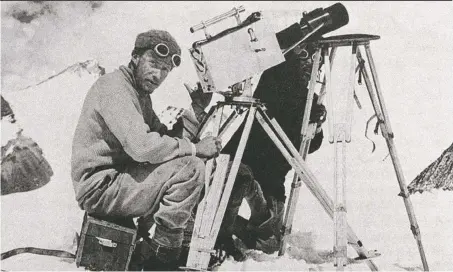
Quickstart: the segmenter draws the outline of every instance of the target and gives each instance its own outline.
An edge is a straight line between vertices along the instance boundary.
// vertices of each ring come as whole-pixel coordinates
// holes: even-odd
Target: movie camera
[[[285,55],[301,43],[319,38],[324,34],[337,29],[347,24],[349,19],[346,9],[340,2],[324,9],[318,8],[308,13],[304,12],[299,23],[295,23],[282,31],[276,32],[268,14],[264,12],[254,12],[242,21],[239,14],[245,11],[243,5],[220,15],[200,23],[190,28],[191,33],[201,30],[205,32],[206,39],[194,42],[189,50],[204,93],[211,93],[216,92],[228,96],[237,96],[242,95],[241,88],[234,88],[238,84],[271,67],[285,61]],[[207,27],[231,17],[235,17],[237,25],[213,35],[208,34]]]

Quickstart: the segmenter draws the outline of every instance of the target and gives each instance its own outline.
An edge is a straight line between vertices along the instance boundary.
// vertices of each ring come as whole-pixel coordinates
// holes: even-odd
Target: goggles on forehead
[[[160,57],[164,57],[162,58],[169,56],[170,52],[170,51],[169,47],[166,44],[162,43],[158,43],[154,48],[155,53]],[[177,54],[173,54],[171,57],[172,63],[174,67],[176,67],[180,66],[181,62],[181,56]]]

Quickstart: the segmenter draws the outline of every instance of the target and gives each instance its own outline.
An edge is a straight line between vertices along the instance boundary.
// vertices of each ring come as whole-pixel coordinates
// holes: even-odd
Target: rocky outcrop
[[[50,180],[53,173],[52,169],[50,165],[43,155],[42,149],[31,138],[23,136],[20,131],[17,138],[9,140],[7,144],[2,149],[1,172],[1,195],[5,195],[13,193],[30,191],[41,187],[47,184]]]
[[[18,192],[24,192],[39,188],[48,183],[53,173],[52,169],[48,161],[44,158],[42,150],[35,141],[28,137],[22,135],[22,129],[18,129],[15,138],[9,140],[5,145],[1,147],[1,195],[5,195]],[[6,122],[15,123],[14,113],[9,103],[1,96],[2,105],[1,120]]]
[[[3,119],[5,117],[9,117],[14,120],[14,114],[8,102],[1,96],[1,118]]]
[[[30,112],[34,112],[38,116],[43,115],[45,110],[38,107],[27,108],[25,101],[23,96],[15,97],[16,92],[25,92],[38,91],[38,95],[42,95],[42,91],[46,91],[50,88],[45,83],[51,81],[64,74],[71,76],[75,74],[75,78],[81,78],[87,74],[97,78],[105,73],[105,69],[99,65],[96,60],[89,60],[76,63],[38,83],[16,91],[12,91],[1,97],[2,146],[1,149],[1,195],[28,191],[40,188],[49,182],[54,173],[53,169],[48,161],[45,157],[46,151],[41,148],[38,144],[45,145],[42,138],[37,137],[37,130],[31,130],[33,125],[46,129],[45,125],[54,125],[49,123],[37,125],[32,122],[26,122],[25,118]],[[57,85],[67,81],[67,77],[61,77],[60,81],[56,80]],[[59,119],[47,119],[43,118],[47,122],[52,122]],[[52,151],[48,147],[47,154]],[[48,141],[53,142],[50,136]],[[55,133],[59,133],[56,128]],[[60,130],[61,125],[57,128]]]
[[[450,147],[445,150],[437,160],[432,163],[425,169],[409,184],[408,189],[411,194],[418,192],[430,191],[433,189],[453,190],[453,143]]]

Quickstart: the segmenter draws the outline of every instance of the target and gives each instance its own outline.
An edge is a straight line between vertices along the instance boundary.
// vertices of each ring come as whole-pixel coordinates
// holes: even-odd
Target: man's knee
[[[197,182],[200,187],[204,186],[205,164],[203,160],[197,157],[193,156],[187,156],[180,159],[184,162],[184,170],[182,171],[187,171],[187,172],[190,176],[190,180]]]
[[[193,156],[187,156],[187,157],[191,162],[197,169],[201,169],[203,172],[205,168],[205,163],[201,158]]]
[[[204,173],[205,169],[205,162],[201,159],[197,157],[193,156],[187,156],[182,158],[186,161],[187,161],[187,163],[188,167],[194,170],[194,172]]]

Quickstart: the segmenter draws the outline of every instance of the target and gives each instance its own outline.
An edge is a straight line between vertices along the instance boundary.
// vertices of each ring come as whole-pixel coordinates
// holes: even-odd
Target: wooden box
[[[85,213],[78,247],[76,255],[76,263],[77,267],[82,266],[89,270],[118,271],[123,271],[127,270],[135,244],[137,231],[131,217],[129,220],[111,220],[107,221],[103,219],[93,217]]]

